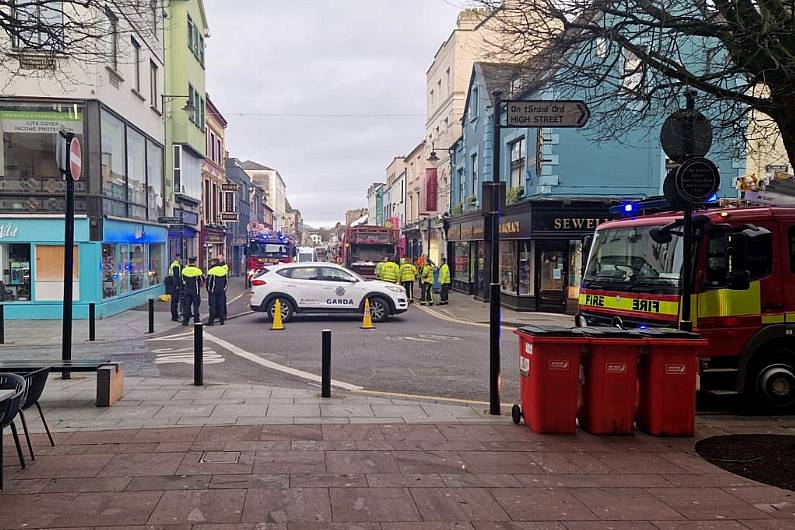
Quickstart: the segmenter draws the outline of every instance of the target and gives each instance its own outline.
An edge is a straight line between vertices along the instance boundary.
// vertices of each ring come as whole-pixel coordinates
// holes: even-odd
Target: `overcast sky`
[[[327,226],[343,219],[346,209],[367,206],[366,193],[369,183],[384,180],[385,168],[395,155],[408,153],[424,136],[425,74],[438,48],[454,28],[458,8],[465,0],[205,0],[211,37],[207,44],[207,91],[228,121],[227,146],[231,157],[254,160],[279,170],[286,183],[289,201],[302,212],[306,224]],[[410,116],[378,117],[306,117],[299,114],[401,114]]]

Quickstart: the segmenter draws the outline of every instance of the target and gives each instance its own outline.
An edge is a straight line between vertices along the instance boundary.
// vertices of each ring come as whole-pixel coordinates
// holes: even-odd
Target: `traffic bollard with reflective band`
[[[583,360],[583,369],[584,381],[582,406],[578,417],[580,427],[594,434],[632,434],[634,427],[634,419],[637,403],[637,362],[640,351],[646,344],[646,339],[637,333],[609,327],[587,327],[582,330],[590,339],[588,353]]]
[[[576,429],[576,422],[582,349],[587,347],[589,340],[578,327],[573,329],[554,326],[526,326],[514,331],[520,340],[519,354],[521,413],[526,425],[535,432],[544,433],[573,434]],[[513,412],[514,421],[517,421],[516,405]]]
[[[709,343],[697,334],[674,330],[656,328],[639,331],[646,337],[648,354],[641,357],[639,368],[639,379],[640,397],[636,421],[639,428],[652,435],[689,436],[694,435],[698,358]]]

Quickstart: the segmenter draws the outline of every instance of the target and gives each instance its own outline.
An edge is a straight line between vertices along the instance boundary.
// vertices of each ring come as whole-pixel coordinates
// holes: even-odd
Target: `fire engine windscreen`
[[[251,241],[249,248],[249,254],[251,257],[278,258],[289,255],[288,244],[266,243],[255,242]]]
[[[671,230],[669,241],[658,242],[661,238],[653,238],[649,233],[655,226],[636,226],[621,228],[598,230],[594,238],[582,284],[582,288],[618,291],[649,292],[661,294],[678,294],[682,265],[682,235]]]

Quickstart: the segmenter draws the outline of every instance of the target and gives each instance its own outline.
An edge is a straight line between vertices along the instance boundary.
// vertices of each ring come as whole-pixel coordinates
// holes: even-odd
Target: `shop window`
[[[119,281],[120,275],[117,266],[117,246],[112,244],[102,244],[102,295],[103,299],[115,297],[119,294]]]
[[[485,242],[481,241],[477,241],[475,244],[475,251],[472,256],[471,261],[471,270],[474,270],[476,287],[478,292],[485,293],[485,290],[488,286],[486,274],[486,261]]]
[[[102,187],[103,193],[106,197],[123,201],[127,201],[126,162],[125,137],[124,123],[108,112],[103,109],[101,113],[101,161]]]
[[[147,200],[146,171],[146,142],[144,136],[128,126],[127,131],[127,162],[128,184],[128,199],[131,204],[142,205],[146,205]],[[145,206],[143,209],[137,208],[131,210],[130,215],[134,218],[145,218]],[[143,217],[139,214],[143,213]]]
[[[470,255],[469,248],[470,244],[467,242],[454,242],[454,279],[457,281],[467,283],[471,281],[470,272]]]
[[[163,149],[147,139],[147,151],[146,155],[147,173],[147,196],[148,214],[150,220],[157,220],[157,217],[165,215],[164,198]]]
[[[584,265],[583,246],[581,241],[577,240],[573,240],[569,242],[569,260],[568,283],[568,299],[578,299],[581,280],[581,273]]]
[[[131,244],[126,246],[128,250],[128,255],[126,261],[129,273],[129,281],[130,291],[138,291],[148,286],[148,263],[146,258],[145,245],[141,244]]]
[[[519,295],[526,296],[533,294],[534,285],[533,270],[533,245],[532,241],[520,241],[519,259],[518,280]]]
[[[31,297],[31,279],[30,244],[0,244],[0,285],[0,301],[6,302],[21,301],[29,301]]]
[[[35,245],[35,289],[37,301],[48,301],[63,300],[64,278],[64,267],[65,251],[64,246],[48,245]],[[79,300],[79,256],[78,247],[75,245],[73,264],[73,300]]]
[[[517,241],[500,241],[500,280],[501,290],[506,293],[515,295],[518,291],[517,284]]]

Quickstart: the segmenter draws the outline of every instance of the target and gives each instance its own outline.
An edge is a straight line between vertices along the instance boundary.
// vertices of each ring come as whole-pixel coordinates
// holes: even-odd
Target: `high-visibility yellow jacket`
[[[382,274],[382,280],[387,282],[398,283],[401,274],[400,267],[396,263],[392,262],[386,262],[383,267],[381,272]]]
[[[384,262],[379,262],[377,263],[376,263],[374,272],[377,279],[382,279],[383,270]]]
[[[451,283],[451,279],[449,267],[447,263],[440,265],[439,274],[439,281],[442,285]]]
[[[417,271],[413,264],[405,260],[401,265],[400,270],[400,282],[413,282],[416,277]]]
[[[203,274],[202,270],[194,265],[189,265],[182,269],[182,276],[185,287],[185,292],[188,294],[200,294],[200,288],[202,281]]]
[[[434,267],[428,264],[427,264],[422,267],[421,275],[421,279],[422,283],[433,284],[434,280]]]

